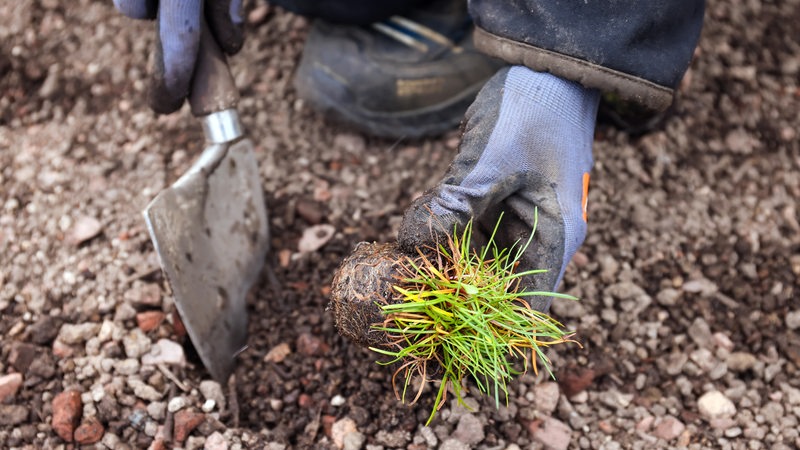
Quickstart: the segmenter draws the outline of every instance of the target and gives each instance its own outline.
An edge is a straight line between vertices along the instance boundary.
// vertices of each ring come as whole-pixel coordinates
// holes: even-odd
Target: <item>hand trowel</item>
[[[262,269],[268,248],[268,221],[258,167],[251,142],[245,137],[236,108],[239,96],[225,58],[208,30],[203,29],[197,64],[189,100],[193,114],[202,121],[207,147],[192,167],[171,186],[159,193],[145,209],[144,214],[151,238],[173,292],[175,303],[191,340],[207,370],[215,380],[225,384],[234,366],[234,358],[246,345],[247,321],[246,296]]]

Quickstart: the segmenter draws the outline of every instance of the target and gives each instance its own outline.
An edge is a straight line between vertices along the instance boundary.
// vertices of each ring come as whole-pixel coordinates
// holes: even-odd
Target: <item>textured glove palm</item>
[[[157,113],[166,114],[173,112],[180,108],[189,92],[199,46],[203,15],[207,19],[209,29],[222,50],[227,54],[234,54],[240,50],[243,42],[243,36],[241,12],[241,0],[130,0],[114,0],[115,5],[120,12],[129,17],[137,19],[156,19],[157,29],[155,51],[155,65],[151,80],[149,98],[150,107]]]
[[[565,267],[583,241],[586,233],[585,206],[589,172],[593,163],[592,145],[599,93],[549,74],[535,72],[522,66],[501,69],[484,87],[466,113],[464,130],[458,154],[441,183],[415,201],[404,215],[399,234],[400,245],[405,251],[432,244],[474,218],[476,245],[480,245],[493,228],[501,212],[505,214],[496,240],[504,248],[529,237],[538,211],[538,225],[533,242],[522,259],[520,270],[549,269],[546,274],[530,276],[522,282],[527,290],[553,291],[560,283]],[[528,300],[534,308],[545,312],[552,302],[550,297],[533,297]]]

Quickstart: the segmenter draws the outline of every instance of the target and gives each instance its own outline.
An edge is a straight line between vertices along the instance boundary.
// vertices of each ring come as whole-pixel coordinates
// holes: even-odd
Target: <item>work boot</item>
[[[463,0],[439,0],[403,17],[397,16],[366,26],[339,25],[317,19],[312,26],[295,79],[295,85],[299,95],[316,109],[373,135],[396,138],[436,135],[456,127],[481,87],[504,63],[476,52],[472,44],[472,25]]]

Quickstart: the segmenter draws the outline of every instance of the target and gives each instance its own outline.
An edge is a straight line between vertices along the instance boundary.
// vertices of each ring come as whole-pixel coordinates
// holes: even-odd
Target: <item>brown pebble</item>
[[[296,347],[299,353],[306,356],[319,356],[329,352],[329,346],[319,338],[309,333],[303,333],[297,338]]]
[[[77,390],[69,390],[59,394],[53,399],[52,406],[53,413],[52,426],[57,435],[68,442],[73,442],[73,434],[79,423],[82,411],[82,404],[80,394]]]
[[[580,368],[572,372],[568,372],[559,377],[559,384],[566,397],[570,398],[588,388],[593,382],[596,376],[596,374],[594,370],[586,368]]]
[[[95,443],[101,440],[105,432],[104,426],[102,424],[96,417],[88,417],[74,432],[74,439],[78,444],[86,445]]]
[[[174,414],[174,430],[173,434],[175,441],[181,443],[186,440],[190,433],[202,423],[205,419],[205,414],[200,413],[190,408],[185,408]]]
[[[298,405],[302,408],[309,408],[313,403],[313,399],[307,394],[301,394],[298,398]]]
[[[136,314],[137,325],[140,329],[146,333],[155,329],[161,324],[165,316],[163,312],[159,311],[147,311]]]
[[[302,199],[297,201],[295,209],[298,215],[311,225],[316,225],[322,222],[323,217],[323,213],[321,205],[315,202]]]
[[[265,355],[264,360],[266,362],[271,362],[278,363],[282,362],[285,358],[291,354],[291,349],[287,343],[281,343],[274,347]]]
[[[38,357],[41,352],[42,348],[28,343],[20,342],[13,344],[7,360],[10,365],[19,372],[26,373],[32,362]]]

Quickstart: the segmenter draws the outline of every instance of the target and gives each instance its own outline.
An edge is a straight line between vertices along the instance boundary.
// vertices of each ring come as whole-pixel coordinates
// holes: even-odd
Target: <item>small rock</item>
[[[760,412],[764,417],[766,423],[771,424],[778,424],[783,416],[784,418],[785,410],[782,404],[774,401],[771,401],[762,406]]]
[[[753,368],[757,362],[757,358],[753,355],[749,353],[745,352],[732,352],[728,357],[726,362],[729,369],[735,372],[744,372]]]
[[[443,441],[440,447],[439,446],[439,450],[468,450],[471,448],[469,445],[462,442],[456,439],[451,438]]]
[[[734,344],[730,338],[725,333],[717,332],[712,335],[715,345],[729,352],[733,350]]]
[[[656,296],[656,301],[660,304],[664,306],[672,306],[676,305],[681,294],[678,290],[671,288],[667,288],[660,291]]]
[[[156,344],[152,346],[150,352],[142,357],[142,364],[152,365],[163,364],[181,366],[185,365],[186,360],[183,348],[181,345],[171,340],[162,338]]]
[[[790,330],[794,330],[800,328],[800,310],[796,310],[788,313],[785,319],[786,325]]]
[[[60,393],[53,398],[52,405],[53,414],[52,419],[52,426],[57,435],[67,442],[72,442],[74,432],[79,423],[82,413],[82,405],[80,393],[76,390],[69,390]]]
[[[124,322],[135,318],[136,312],[135,308],[127,302],[123,302],[120,304],[118,304],[113,318],[114,322]]]
[[[605,405],[615,409],[622,409],[626,408],[630,404],[634,397],[634,394],[627,394],[620,392],[614,389],[608,391],[602,392],[600,394],[599,400]]]
[[[228,443],[224,436],[220,432],[216,431],[210,435],[206,438],[205,445],[205,450],[228,450]]]
[[[110,432],[106,432],[102,438],[101,443],[105,448],[110,449],[125,448],[120,446],[120,439],[117,435]]]
[[[571,437],[571,429],[565,424],[551,417],[545,417],[542,419],[531,422],[528,427],[532,438],[545,446],[548,450],[567,450]]]
[[[317,202],[299,199],[295,208],[298,215],[311,225],[317,225],[323,220],[323,211],[321,207]]]
[[[160,286],[153,283],[149,283],[145,284],[134,284],[133,288],[125,292],[124,298],[134,306],[160,308],[162,303],[162,295]]]
[[[709,420],[709,426],[713,429],[725,430],[732,427],[736,425],[737,422],[733,418],[726,417],[722,418],[717,418]]]
[[[5,402],[6,400],[14,397],[22,384],[23,380],[22,374],[18,373],[11,373],[11,374],[0,376],[0,403]]]
[[[393,448],[404,447],[411,439],[410,433],[407,431],[398,429],[393,431],[381,430],[378,431],[375,436],[375,442],[378,444]]]
[[[205,436],[189,436],[186,441],[183,447],[187,450],[203,450],[205,443]]]
[[[205,401],[201,407],[201,410],[206,413],[209,413],[213,411],[216,405],[215,401],[211,399],[209,399]]]
[[[148,337],[138,328],[133,328],[129,333],[124,336],[122,340],[125,353],[128,358],[138,358],[150,350],[152,343]]]
[[[306,356],[319,356],[323,355],[329,351],[329,346],[323,341],[317,337],[309,333],[304,333],[297,337],[296,348],[299,353]]]
[[[155,329],[161,324],[164,319],[165,315],[162,311],[146,311],[137,314],[136,317],[137,325],[142,331],[146,333]]]
[[[652,434],[655,436],[668,442],[676,438],[681,435],[685,428],[684,423],[677,419],[671,416],[667,416],[655,423],[655,428]]]
[[[189,404],[185,397],[181,396],[177,396],[171,399],[170,399],[167,406],[167,410],[172,413],[178,412]]]
[[[713,344],[713,338],[708,324],[702,317],[697,317],[689,327],[687,331],[690,338],[700,347],[707,347]]]
[[[92,323],[84,323],[80,324],[63,324],[58,334],[57,340],[69,345],[81,344],[90,338],[96,336],[96,335],[100,328],[100,324]]]
[[[338,407],[343,405],[346,403],[346,399],[343,396],[339,395],[335,395],[331,400],[330,402],[331,406]]]
[[[339,133],[334,137],[333,146],[336,148],[340,148],[352,153],[362,153],[366,147],[366,143],[364,138],[362,135],[354,133]]]
[[[742,128],[739,128],[732,130],[726,135],[725,143],[731,152],[739,154],[749,154],[753,152],[756,142],[754,137],[749,134]],[[755,69],[751,67],[740,67],[738,72],[733,72],[735,76],[741,77],[747,79],[752,79],[755,75],[749,70],[743,70],[746,69]]]
[[[710,280],[703,278],[694,280],[690,280],[683,284],[682,288],[685,292],[694,293],[699,293],[705,297],[717,292],[718,288],[716,284]]]
[[[104,395],[100,401],[96,403],[97,417],[106,422],[119,419],[120,411],[120,406],[116,399],[109,395]]]
[[[655,421],[655,417],[651,416],[646,416],[637,423],[635,427],[636,431],[648,432],[653,425]]]
[[[18,425],[27,421],[29,413],[28,408],[22,405],[15,405],[0,405],[0,425],[9,426]]]
[[[81,445],[86,445],[93,444],[100,441],[103,437],[105,430],[103,426],[96,417],[88,417],[74,432],[74,440]]]
[[[166,415],[165,413],[167,409],[167,405],[163,402],[152,402],[147,405],[146,409],[149,416],[156,421],[160,421],[164,419]]]
[[[153,401],[157,401],[162,400],[163,394],[161,393],[152,386],[149,385],[138,379],[130,378],[126,380],[128,385],[131,388],[135,396],[144,400]]]
[[[435,447],[438,443],[438,439],[433,429],[427,426],[421,426],[419,429],[419,434],[424,440],[426,445],[431,448]]]
[[[220,411],[224,411],[226,407],[226,399],[222,387],[218,382],[211,380],[204,380],[199,384],[199,389],[205,399],[214,401],[218,407]]]
[[[28,343],[20,342],[15,342],[12,346],[8,359],[8,363],[17,371],[21,373],[27,372],[32,362],[42,353],[42,348]]]
[[[197,412],[190,408],[179,410],[174,416],[174,429],[173,434],[175,441],[180,443],[185,441],[189,434],[202,423],[205,421],[205,415],[201,413]]]
[[[265,355],[264,360],[266,362],[270,362],[279,363],[283,361],[287,356],[291,354],[291,349],[287,343],[281,343],[274,347]]]
[[[711,419],[729,417],[733,416],[736,412],[735,405],[722,393],[718,391],[711,391],[702,395],[698,400],[698,408],[700,413],[704,418]]]
[[[355,421],[349,418],[345,417],[334,422],[331,428],[331,437],[337,448],[343,448],[345,436],[349,433],[357,432],[357,427]]]
[[[58,358],[68,358],[74,354],[74,348],[56,339],[53,341],[52,350],[53,355]]]
[[[113,366],[115,371],[120,375],[132,375],[138,373],[140,368],[140,364],[138,359],[131,358],[127,358],[127,359],[116,361]]]
[[[732,427],[726,430],[725,429],[724,435],[729,438],[735,438],[741,435],[742,434],[742,430],[740,427],[736,426],[737,427]]]
[[[41,352],[31,363],[28,369],[27,374],[34,377],[38,377],[44,379],[50,379],[56,374],[56,365],[49,353],[45,352]]]
[[[478,418],[471,414],[465,414],[460,418],[457,426],[451,437],[471,446],[474,446],[482,441],[485,436],[483,428],[483,425]]]
[[[55,318],[48,315],[43,315],[34,323],[29,328],[30,336],[33,343],[42,345],[46,345],[52,342],[58,334],[60,330],[60,322]]]
[[[363,433],[357,431],[348,433],[344,437],[344,441],[343,450],[360,450],[364,445],[366,438]]]
[[[102,231],[102,224],[95,218],[87,216],[82,216],[75,220],[71,228],[67,233],[65,239],[66,242],[71,245],[78,245],[95,237]]]
[[[535,405],[537,410],[549,416],[557,408],[560,392],[558,384],[554,382],[545,382],[533,387]]]
[[[318,224],[305,229],[298,243],[298,251],[302,253],[309,253],[317,251],[321,248],[332,238],[335,233],[335,227],[329,224]]]

